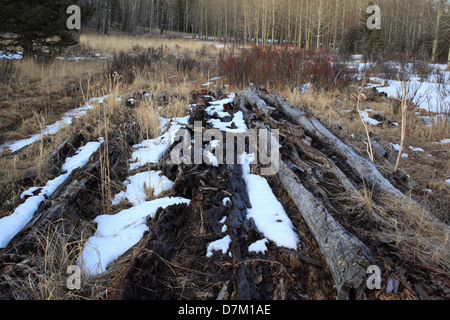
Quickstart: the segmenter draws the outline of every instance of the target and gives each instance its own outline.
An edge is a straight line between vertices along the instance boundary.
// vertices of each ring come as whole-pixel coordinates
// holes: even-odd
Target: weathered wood
[[[366,278],[366,270],[373,260],[368,248],[358,239],[349,233],[328,213],[326,209],[301,183],[298,178],[288,166],[281,160],[278,175],[283,185],[302,215],[315,238],[326,260],[335,282],[339,299],[348,299],[351,290],[361,291],[364,287],[364,282]]]
[[[351,291],[360,292],[364,287],[366,276],[366,269],[373,260],[368,248],[357,238],[345,230],[343,226],[330,215],[324,205],[302,184],[297,176],[288,165],[280,160],[280,167],[278,173],[281,182],[302,215],[315,238],[326,260],[334,280],[337,290],[339,299],[348,299]],[[358,192],[352,183],[336,165],[322,153],[304,141],[303,127],[300,123],[300,129],[291,130],[287,127],[279,127],[282,133],[290,143],[307,157],[314,161],[316,169],[331,172],[349,192]],[[262,117],[269,118],[268,122],[273,126],[278,127],[278,122],[269,116],[273,111],[266,103],[252,91],[247,89],[240,92],[239,96],[246,99],[253,108],[257,108]],[[291,156],[293,163],[289,162],[290,166],[299,166],[303,172],[312,170],[299,158],[298,152],[294,152]],[[314,186],[315,191],[324,194],[318,186]],[[261,122],[260,126],[270,129]],[[314,185],[318,183],[310,183],[309,186]],[[309,175],[313,180],[313,176]]]
[[[48,199],[41,204],[31,220],[27,224],[9,243],[4,249],[0,250],[0,255],[9,251],[37,251],[39,245],[35,240],[42,231],[49,225],[54,225],[56,229],[61,235],[73,233],[81,219],[89,221],[97,215],[102,213],[104,202],[100,190],[102,190],[102,167],[108,165],[115,174],[111,179],[117,179],[122,182],[128,172],[127,166],[129,147],[124,141],[128,135],[137,137],[137,127],[130,125],[127,129],[119,130],[113,130],[109,137],[91,157],[91,161],[84,166],[73,171],[70,175],[53,193]],[[107,158],[109,163],[104,163]]]
[[[232,241],[230,248],[235,262],[240,263],[247,254],[247,232],[249,228],[249,220],[247,220],[247,208],[251,207],[247,192],[245,183],[242,177],[242,169],[240,165],[229,165],[231,172],[229,179],[230,179],[232,197],[233,201],[233,205],[229,214],[229,221],[228,225],[230,230],[230,234]],[[235,277],[237,296],[239,300],[251,300],[251,286],[252,286],[247,277],[248,271],[246,264],[239,264],[237,266]]]
[[[345,144],[320,123],[317,119],[289,105],[283,98],[278,95],[272,95],[264,94],[262,97],[270,103],[277,106],[281,112],[293,122],[301,126],[304,131],[313,138],[330,147],[342,158],[353,172],[377,191],[386,192],[401,200],[404,196],[402,192],[397,189],[381,174],[373,163],[357,154],[353,149]]]
[[[255,93],[247,89],[239,92],[240,99],[245,99],[252,105],[257,107],[264,117],[264,123],[269,124],[272,128],[276,128],[280,130],[280,134],[285,136],[287,140],[295,144],[295,146],[307,156],[316,162],[322,164],[322,168],[331,173],[338,179],[347,192],[352,193],[356,193],[357,191],[353,184],[337,166],[327,157],[321,152],[310,145],[309,137],[305,136],[303,129],[296,125],[292,125],[286,121],[280,122],[275,120],[269,115],[273,110],[267,105],[265,101],[258,97]]]

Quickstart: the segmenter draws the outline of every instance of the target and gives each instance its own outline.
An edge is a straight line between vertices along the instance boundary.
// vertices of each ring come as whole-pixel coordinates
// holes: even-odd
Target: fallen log
[[[326,260],[335,282],[338,294],[338,299],[348,299],[351,291],[356,291],[358,297],[364,288],[366,276],[366,270],[373,260],[368,248],[359,240],[348,232],[328,213],[326,209],[301,183],[298,178],[290,168],[281,160],[278,175],[283,185],[298,208],[319,245],[320,249]]]
[[[352,193],[356,193],[357,191],[354,185],[336,165],[327,157],[321,152],[310,146],[309,137],[305,136],[302,128],[297,126],[279,122],[270,117],[270,114],[273,110],[260,98],[256,94],[250,90],[247,89],[242,91],[238,94],[240,98],[239,102],[241,106],[244,105],[242,100],[247,100],[250,105],[257,106],[258,110],[260,110],[264,116],[265,123],[268,123],[272,128],[276,128],[280,130],[280,134],[285,136],[287,140],[293,143],[311,159],[318,163],[322,164],[322,168],[331,173],[338,179],[347,192]],[[240,107],[242,111],[249,113],[248,109],[244,107]],[[251,116],[247,115],[245,117],[249,118]]]
[[[369,249],[357,238],[345,230],[343,226],[330,215],[326,208],[300,181],[298,177],[289,166],[280,159],[280,167],[277,174],[284,187],[297,207],[315,238],[327,263],[335,283],[339,299],[349,299],[351,295],[361,296],[362,292],[365,287],[366,269],[373,261]],[[334,173],[334,175],[349,192],[358,192],[352,183],[333,162],[320,152],[304,142],[304,138],[297,135],[304,127],[300,125],[301,130],[292,130],[286,134],[286,139],[314,160],[320,169],[326,169]],[[262,117],[269,117],[273,110],[266,103],[252,91],[247,89],[240,92],[238,97],[246,99],[251,106],[257,108]],[[304,167],[299,157],[292,156],[294,163]],[[269,123],[273,126],[276,121],[272,119]],[[260,126],[269,129],[263,122]],[[244,105],[241,99],[240,104]],[[294,165],[289,161],[290,166]]]
[[[111,186],[105,183],[104,168],[108,166],[115,175],[108,178],[112,181],[117,180],[122,181],[126,177],[129,148],[128,144],[122,141],[132,137],[137,138],[137,127],[131,123],[127,125],[121,125],[120,130],[112,130],[106,142],[102,143],[97,151],[93,153],[88,163],[72,172],[60,186],[41,204],[25,227],[14,236],[5,248],[0,250],[0,258],[4,253],[13,252],[20,254],[27,254],[31,252],[39,252],[43,246],[36,241],[51,225],[55,228],[54,232],[64,235],[72,235],[81,220],[89,221],[101,212],[105,201],[100,190],[105,190]],[[57,152],[64,152],[62,156],[66,156],[69,151],[64,149],[69,149],[66,142],[58,148]],[[54,160],[61,161],[55,153]],[[78,136],[75,141],[83,139]]]
[[[294,123],[300,125],[305,132],[314,139],[329,147],[345,161],[347,165],[353,172],[377,191],[381,191],[390,194],[399,199],[404,199],[403,193],[397,189],[381,174],[373,163],[357,154],[353,149],[344,143],[326,128],[315,118],[299,110],[294,108],[286,102],[283,98],[278,95],[274,95],[263,93],[258,93],[258,95],[250,90],[246,90],[245,95],[251,95],[253,100],[257,97],[277,107],[283,115],[290,119]],[[262,105],[260,101],[257,105]]]

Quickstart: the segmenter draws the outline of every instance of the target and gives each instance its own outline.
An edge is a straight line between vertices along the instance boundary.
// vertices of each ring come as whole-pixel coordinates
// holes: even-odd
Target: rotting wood
[[[350,147],[345,144],[320,123],[316,118],[312,117],[289,105],[278,94],[276,98],[282,113],[301,126],[308,134],[332,147],[333,150],[341,157],[345,160],[349,168],[364,181],[368,183],[378,191],[386,192],[397,198],[401,199],[405,196],[389,182],[378,170],[372,162],[360,156]]]
[[[335,281],[339,299],[348,299],[349,295],[352,290],[359,291],[364,288],[367,267],[371,264],[372,258],[368,248],[360,241],[348,232],[328,213],[326,209],[301,183],[298,178],[284,162],[280,160],[280,168],[278,175],[284,186],[304,218],[320,247],[321,251],[325,258]]]
[[[245,94],[245,96],[250,98],[249,103],[255,104],[260,108],[265,108],[266,104],[262,102],[267,101],[271,104],[277,106],[281,113],[294,123],[298,125],[311,137],[330,147],[345,161],[349,168],[353,170],[356,175],[373,187],[378,191],[382,191],[390,194],[399,199],[403,199],[405,195],[397,189],[384,177],[381,174],[373,163],[357,154],[355,151],[344,143],[326,128],[315,118],[289,105],[279,94],[273,95],[265,93],[256,93],[248,89],[243,91],[239,94]]]
[[[40,205],[33,217],[28,223],[9,243],[4,249],[0,250],[0,254],[12,251],[19,253],[38,250],[39,245],[35,240],[42,231],[49,225],[54,225],[61,235],[70,234],[76,229],[80,219],[88,221],[102,212],[103,200],[99,191],[103,182],[101,178],[101,167],[107,165],[104,162],[104,153],[108,152],[109,165],[115,176],[109,178],[121,181],[125,178],[129,146],[122,142],[133,135],[135,140],[137,136],[137,127],[133,125],[128,125],[126,129],[122,126],[121,130],[112,130],[111,136],[107,140],[107,147],[104,142],[99,148],[91,157],[91,161],[84,166],[73,171],[63,184],[62,183],[48,199]]]
[[[356,193],[357,191],[354,185],[336,165],[327,157],[318,150],[312,147],[308,138],[301,127],[289,124],[284,121],[283,123],[279,123],[269,115],[272,110],[268,107],[266,103],[253,92],[247,89],[242,91],[237,95],[243,99],[247,100],[250,105],[256,105],[260,111],[265,110],[261,112],[264,116],[264,127],[266,123],[272,128],[280,129],[280,134],[285,136],[287,140],[291,142],[304,154],[318,163],[322,164],[322,169],[331,173],[336,177],[348,193]],[[240,100],[240,105],[243,105],[242,100]],[[249,112],[247,108],[243,111]],[[299,157],[296,158],[300,161]]]
[[[349,299],[351,294],[361,295],[361,291],[365,288],[366,268],[372,263],[373,259],[368,248],[357,238],[344,229],[328,212],[325,206],[310,192],[305,188],[295,173],[280,158],[280,167],[277,174],[286,190],[302,215],[315,238],[326,260],[335,282],[339,299]],[[287,140],[314,159],[320,165],[321,169],[327,168],[335,174],[348,191],[357,192],[355,187],[335,165],[324,155],[306,143],[295,133],[300,131],[294,129],[294,133],[286,134]],[[261,116],[268,118],[273,110],[260,98],[253,92],[247,89],[240,92],[239,96],[246,99],[250,105],[256,107],[260,112]],[[258,125],[269,129],[264,123]],[[294,156],[294,161],[302,162]]]

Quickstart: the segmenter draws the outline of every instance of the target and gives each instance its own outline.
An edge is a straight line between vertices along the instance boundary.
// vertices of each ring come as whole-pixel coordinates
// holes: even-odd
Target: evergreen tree
[[[28,57],[33,56],[33,51],[39,47],[44,47],[50,50],[59,49],[76,44],[75,33],[67,28],[67,20],[69,16],[66,12],[67,8],[74,3],[69,0],[0,0],[0,50],[13,49],[17,47],[21,47],[23,51],[23,56]]]
[[[358,32],[358,38],[357,45],[360,52],[366,57],[371,59],[383,53],[384,45],[382,37],[382,33],[380,29],[369,29],[367,25],[367,21],[372,14],[364,11],[360,22],[360,26]],[[372,5],[372,3],[369,4]]]

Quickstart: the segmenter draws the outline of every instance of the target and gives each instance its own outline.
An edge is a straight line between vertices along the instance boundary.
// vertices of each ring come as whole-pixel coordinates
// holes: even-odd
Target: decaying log
[[[356,193],[357,191],[353,184],[337,166],[333,162],[317,149],[311,147],[308,137],[304,135],[304,132],[301,127],[294,125],[290,125],[286,126],[286,123],[280,123],[274,119],[269,115],[273,108],[267,106],[266,102],[257,96],[255,93],[248,89],[240,91],[239,95],[240,99],[246,100],[252,105],[256,106],[265,116],[264,119],[272,128],[276,128],[280,130],[280,134],[285,136],[287,140],[293,143],[301,151],[316,162],[322,164],[322,168],[332,173],[340,182],[347,192],[352,193]],[[240,100],[240,105],[244,104]]]
[[[333,149],[346,163],[353,172],[377,191],[381,191],[390,194],[399,199],[404,197],[403,193],[397,189],[381,174],[373,163],[357,154],[353,149],[344,143],[326,128],[315,118],[289,105],[283,98],[278,95],[272,95],[264,94],[263,99],[278,107],[281,112],[293,122],[301,126],[308,135]]]
[[[331,216],[324,205],[309,191],[305,188],[298,177],[287,164],[280,159],[280,167],[277,174],[286,190],[302,215],[315,238],[326,260],[334,280],[337,290],[339,299],[348,299],[351,293],[360,294],[364,288],[366,276],[366,270],[373,260],[368,248],[357,238],[345,230],[342,225]],[[320,168],[332,172],[349,192],[357,192],[357,190],[341,170],[323,154],[309,145],[298,133],[304,128],[300,122],[301,130],[293,130],[285,134],[287,140],[291,142],[293,146],[313,159]],[[266,103],[249,89],[239,92],[240,99],[245,98],[251,106],[256,107],[263,117],[269,117],[273,110]],[[293,157],[294,164],[288,160],[290,167],[297,165],[306,169],[299,157]],[[269,129],[264,123],[259,125]],[[267,121],[273,125],[275,121]]]
[[[335,281],[339,299],[348,299],[350,293],[353,289],[357,293],[364,288],[364,282],[366,278],[366,270],[373,260],[367,247],[359,240],[348,232],[328,213],[326,209],[300,182],[298,178],[288,166],[281,160],[278,175],[283,185],[298,208],[309,227],[320,247],[321,251],[325,258]]]
[[[72,234],[77,227],[80,219],[88,221],[92,219],[97,215],[102,213],[103,201],[101,193],[102,187],[102,167],[106,166],[105,159],[109,160],[109,166],[115,173],[115,178],[122,182],[125,178],[127,171],[128,150],[129,146],[123,142],[124,137],[131,135],[137,137],[136,126],[129,126],[128,130],[114,130],[108,139],[108,143],[103,143],[91,157],[91,161],[84,166],[73,171],[70,175],[55,191],[46,201],[42,203],[29,222],[9,243],[4,249],[0,250],[0,255],[12,251],[19,253],[39,250],[39,245],[36,240],[42,232],[47,232],[48,226],[52,226],[54,231],[62,235]]]
[[[275,95],[262,92],[258,92],[258,95],[251,91],[256,96],[270,104],[274,105],[282,114],[296,124],[301,126],[305,133],[321,144],[329,148],[345,162],[347,168],[357,177],[366,183],[377,192],[385,193],[401,201],[405,201],[421,208],[422,206],[408,196],[404,194],[398,189],[386,178],[380,173],[374,163],[357,154],[353,149],[344,143],[321,124],[319,120],[312,116],[305,113],[300,110],[295,108],[290,105],[278,94]],[[421,209],[430,221],[434,221],[437,225],[441,225],[440,221],[426,209]],[[263,105],[259,101],[259,105]]]

